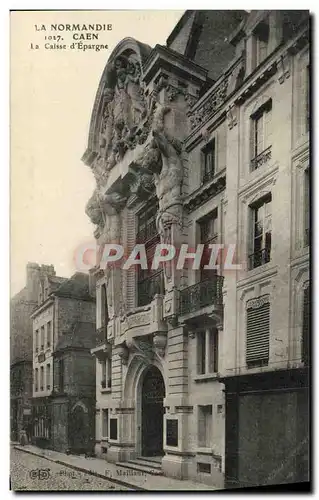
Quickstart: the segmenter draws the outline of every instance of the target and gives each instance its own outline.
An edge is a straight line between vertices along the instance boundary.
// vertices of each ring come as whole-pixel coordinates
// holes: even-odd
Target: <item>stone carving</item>
[[[193,111],[189,117],[190,121],[191,129],[195,129],[197,126],[201,125],[211,116],[223,105],[225,101],[227,96],[228,86],[228,80],[226,77],[207,99],[204,100],[200,107]]]
[[[154,355],[153,347],[151,343],[140,339],[134,338],[130,340],[126,340],[126,344],[128,349],[133,353],[135,353],[147,358],[152,359]]]
[[[116,192],[104,195],[103,195],[97,187],[88,202],[85,210],[91,221],[97,228],[94,234],[100,245],[107,243],[118,243],[120,236],[120,218],[119,213],[126,203],[126,198]]]
[[[153,134],[153,142],[160,152],[161,156],[162,164],[160,172],[154,170],[154,175],[156,192],[159,203],[159,210],[157,218],[158,229],[163,241],[166,242],[170,239],[168,231],[173,223],[182,225],[181,215],[182,199],[183,167],[180,155],[181,151],[181,144],[177,139],[170,137],[164,129],[164,117],[170,111],[170,107],[161,107],[158,111],[154,119]]]
[[[155,350],[155,351],[160,357],[164,357],[165,353],[165,350],[167,342],[167,334],[165,333],[157,333],[159,334],[155,334],[153,338],[153,343]]]
[[[133,149],[138,144],[143,144],[146,140],[150,131],[156,99],[147,99],[144,90],[141,74],[141,67],[136,55],[132,54],[128,57],[123,55],[118,56],[115,60],[106,66],[105,83],[101,101],[101,120],[99,132],[99,143],[96,160],[91,167],[95,176],[98,185],[102,185],[108,177],[109,172],[124,155],[127,149]]]

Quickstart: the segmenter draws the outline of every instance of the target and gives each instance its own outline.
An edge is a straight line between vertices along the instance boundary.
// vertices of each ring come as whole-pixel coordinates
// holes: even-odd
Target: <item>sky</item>
[[[10,148],[11,222],[10,226],[11,284],[11,297],[25,286],[27,263],[54,264],[57,275],[68,277],[76,271],[74,256],[77,248],[94,242],[92,225],[85,213],[85,206],[94,189],[94,178],[90,170],[81,160],[87,144],[90,119],[95,96],[104,67],[115,46],[124,38],[130,36],[153,47],[156,43],[165,44],[166,39],[182,15],[183,11],[21,11],[11,12],[10,87]],[[68,24],[112,24],[112,31],[103,32],[98,42],[84,42],[107,44],[109,48],[103,51],[44,50],[45,36],[62,35],[66,41],[50,41],[49,43],[72,43],[72,33],[62,32],[52,33],[49,26],[56,23]]]

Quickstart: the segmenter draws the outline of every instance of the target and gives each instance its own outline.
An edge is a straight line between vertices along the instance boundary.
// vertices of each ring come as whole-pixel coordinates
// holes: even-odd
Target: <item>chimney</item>
[[[38,298],[38,289],[40,278],[40,266],[36,263],[29,262],[26,267],[26,282],[27,294],[28,300],[32,301],[37,302]]]
[[[55,276],[56,274],[55,270],[53,265],[41,265],[41,276],[42,278],[46,276]]]

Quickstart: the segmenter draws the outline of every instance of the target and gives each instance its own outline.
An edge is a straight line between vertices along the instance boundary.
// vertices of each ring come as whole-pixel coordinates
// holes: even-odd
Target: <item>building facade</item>
[[[96,282],[96,345],[91,351],[96,360],[96,453],[109,461],[125,463],[128,467],[155,466],[168,476],[193,479],[222,488],[308,479],[309,247],[309,12],[303,11],[186,11],[164,45],[151,47],[130,38],[122,40],[109,57],[98,88],[92,114],[88,146],[82,159],[95,175],[96,188],[85,210],[96,228],[95,232],[100,258],[91,273]],[[158,269],[150,264],[164,255],[157,252],[158,243],[177,249],[175,261],[169,259]],[[217,270],[209,266],[212,245],[219,245]],[[106,257],[113,255],[112,265],[105,266]],[[124,248],[120,266],[116,253]],[[149,265],[142,269],[142,257]]]
[[[90,292],[88,275],[77,273],[68,279],[56,276],[52,265],[41,276],[38,289],[38,305],[32,315],[33,329],[33,442],[39,446],[53,449],[64,452],[68,451],[76,453],[91,452],[94,435],[95,374],[95,365],[90,354],[90,350],[94,344],[95,330],[95,300]]]
[[[29,434],[31,414],[32,382],[32,322],[30,317],[37,304],[38,270],[41,268],[36,263],[28,263],[26,271],[26,286],[17,294],[11,299],[10,306],[10,405],[11,439],[14,441],[19,440],[21,431],[24,430]]]

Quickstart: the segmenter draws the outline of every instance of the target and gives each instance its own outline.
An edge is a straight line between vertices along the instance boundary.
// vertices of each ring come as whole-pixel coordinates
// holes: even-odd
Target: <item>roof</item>
[[[91,322],[78,322],[73,324],[70,330],[64,333],[59,339],[56,347],[56,351],[69,349],[76,348],[81,348],[89,350],[94,347],[95,343],[95,335],[96,333],[95,324]]]
[[[68,278],[61,277],[57,276],[48,276],[48,280],[51,285],[51,288],[52,292],[56,291],[59,287],[62,284],[67,281],[68,281]]]
[[[89,291],[89,276],[90,275],[78,272],[68,279],[61,278],[64,280],[59,287],[55,291],[56,296],[64,296],[76,298],[81,299],[87,299],[94,300]]]

